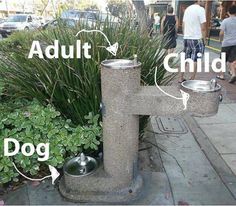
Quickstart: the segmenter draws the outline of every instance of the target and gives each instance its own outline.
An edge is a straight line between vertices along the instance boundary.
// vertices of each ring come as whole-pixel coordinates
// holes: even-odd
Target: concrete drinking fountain
[[[65,173],[60,183],[59,188],[62,195],[68,199],[75,202],[114,203],[122,203],[129,202],[137,198],[142,190],[144,182],[142,176],[138,170],[139,121],[139,115],[179,115],[188,112],[198,116],[209,116],[217,113],[220,99],[220,86],[216,83],[212,89],[206,90],[208,83],[202,82],[195,87],[193,83],[198,83],[188,81],[182,85],[182,89],[190,93],[190,98],[187,110],[183,110],[183,103],[164,94],[154,86],[140,86],[141,63],[134,60],[116,59],[102,61],[101,66],[102,100],[103,104],[103,160],[99,167],[88,175],[72,175]],[[163,89],[170,94],[175,95],[180,94],[179,88],[171,86],[164,86]],[[201,91],[200,86],[205,91]],[[83,154],[81,158],[85,160]]]

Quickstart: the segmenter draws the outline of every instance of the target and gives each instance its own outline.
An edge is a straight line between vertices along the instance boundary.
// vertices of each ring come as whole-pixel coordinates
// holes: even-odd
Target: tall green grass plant
[[[5,40],[0,43],[0,75],[8,86],[14,91],[14,95],[24,97],[38,99],[41,103],[54,105],[57,110],[67,118],[71,118],[74,123],[82,125],[86,123],[84,116],[91,112],[95,114],[100,113],[101,91],[100,66],[101,61],[111,58],[125,58],[132,59],[136,53],[139,61],[142,62],[142,85],[154,85],[154,73],[155,67],[158,67],[157,82],[161,84],[172,77],[166,75],[163,63],[165,55],[161,38],[150,39],[148,35],[140,32],[138,28],[133,25],[132,21],[126,20],[126,21],[116,24],[107,21],[104,23],[97,22],[89,27],[81,23],[75,28],[68,28],[61,24],[54,28],[48,29],[44,31],[15,33],[9,39]],[[74,45],[77,39],[80,39],[82,43],[88,42],[92,45],[91,54],[93,59],[86,59],[83,57],[80,59],[63,59],[60,55],[58,59],[40,58],[36,56],[28,60],[28,56],[33,40],[38,40],[44,46],[53,44],[53,40],[59,40],[61,45]],[[103,48],[109,46],[104,37],[98,33],[82,33],[76,38],[76,33],[84,28],[102,30],[107,36],[111,43],[119,42],[119,47],[118,52],[116,57],[113,56]]]

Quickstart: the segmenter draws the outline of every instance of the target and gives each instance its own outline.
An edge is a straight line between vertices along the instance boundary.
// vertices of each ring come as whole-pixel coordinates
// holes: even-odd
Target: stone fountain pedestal
[[[141,63],[136,61],[120,59],[107,60],[102,62],[101,68],[103,115],[103,152],[104,156],[101,165],[94,173],[87,176],[71,176],[65,174],[60,183],[59,188],[62,195],[70,200],[78,202],[113,203],[125,203],[136,199],[142,191],[144,183],[142,176],[138,169],[138,155],[139,133],[139,115],[179,115],[188,112],[195,114],[206,116],[207,113],[212,114],[217,113],[219,101],[215,97],[220,95],[216,92],[214,98],[217,102],[209,101],[210,105],[203,100],[209,100],[206,94],[200,104],[199,101],[199,96],[193,92],[190,97],[190,103],[187,110],[184,110],[183,102],[172,98],[164,94],[154,86],[140,86],[141,67]],[[173,95],[181,97],[179,89],[175,87],[161,87],[167,92]],[[201,108],[204,104],[204,110]]]

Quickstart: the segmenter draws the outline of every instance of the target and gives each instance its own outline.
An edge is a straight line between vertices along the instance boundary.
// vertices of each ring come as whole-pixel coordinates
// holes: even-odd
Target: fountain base
[[[81,177],[77,176],[69,176],[65,175],[61,180],[59,184],[59,190],[63,197],[73,202],[78,202],[101,203],[123,203],[133,201],[137,198],[141,191],[143,184],[143,179],[141,175],[137,175],[134,179],[130,185],[120,185],[119,184],[119,180],[113,177],[109,177],[105,172],[101,166],[93,174],[86,176]],[[114,187],[114,185],[118,186],[119,187]]]

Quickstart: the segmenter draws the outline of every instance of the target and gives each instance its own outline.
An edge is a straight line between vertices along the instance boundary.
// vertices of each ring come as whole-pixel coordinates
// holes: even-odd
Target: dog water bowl
[[[88,175],[92,173],[97,169],[98,165],[97,160],[93,158],[88,156],[85,156],[82,152],[81,155],[70,160],[64,165],[64,174],[68,176],[84,176]]]
[[[189,94],[190,96],[187,107],[188,107],[189,111],[191,111],[194,116],[204,117],[205,116],[210,116],[215,115],[218,111],[219,104],[222,100],[223,99],[221,93],[221,87],[217,82],[215,79],[213,79],[209,81],[197,80],[190,80],[186,81],[181,84],[181,89]],[[200,103],[201,107],[198,107]]]

